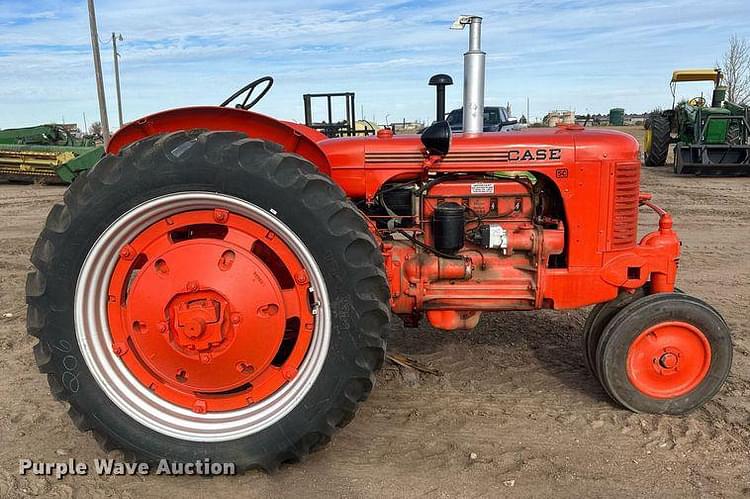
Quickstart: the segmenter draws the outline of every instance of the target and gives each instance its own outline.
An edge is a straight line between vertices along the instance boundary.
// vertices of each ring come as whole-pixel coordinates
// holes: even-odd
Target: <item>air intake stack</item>
[[[485,59],[486,55],[481,49],[481,26],[482,18],[477,16],[460,16],[450,28],[461,30],[468,24],[470,28],[469,37],[469,49],[464,55],[464,86],[463,109],[463,132],[467,134],[482,133],[484,126],[484,97],[485,75]]]
[[[431,77],[428,85],[436,87],[436,121],[441,121],[445,120],[445,87],[453,84],[452,78],[446,74],[436,74]]]

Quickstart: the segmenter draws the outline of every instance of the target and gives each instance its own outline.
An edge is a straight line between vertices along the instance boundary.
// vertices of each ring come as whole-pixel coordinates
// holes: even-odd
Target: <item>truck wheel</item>
[[[259,467],[271,471],[284,462],[294,461],[326,443],[334,431],[351,420],[359,402],[367,398],[384,358],[389,294],[381,255],[360,213],[333,182],[302,157],[282,152],[280,146],[232,132],[199,133],[190,131],[147,138],[102,161],[72,184],[62,204],[54,206],[31,256],[35,269],[27,278],[28,330],[40,340],[33,350],[39,367],[47,376],[54,397],[69,402],[69,414],[81,431],[92,430],[104,449],[121,449],[127,457],[149,462],[163,458],[179,462],[233,462],[238,470]]]
[[[646,121],[645,125],[646,131],[644,147],[644,160],[645,166],[664,166],[668,155],[669,146],[671,142],[671,125],[668,117],[658,114],[654,114]]]
[[[684,414],[702,405],[717,393],[728,376],[732,358],[732,346],[730,332],[727,325],[717,311],[699,299],[678,293],[666,293],[647,296],[630,304],[617,314],[604,329],[597,351],[597,367],[602,383],[610,395],[623,406],[636,412],[676,414]]]

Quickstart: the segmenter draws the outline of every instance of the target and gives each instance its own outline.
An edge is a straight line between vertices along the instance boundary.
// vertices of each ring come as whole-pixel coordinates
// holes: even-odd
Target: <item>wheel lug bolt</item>
[[[668,352],[662,355],[659,359],[659,364],[662,368],[666,369],[670,369],[675,367],[677,363],[678,359],[676,355],[672,353]]]
[[[113,344],[112,349],[113,347],[113,352],[118,356],[123,356],[128,350],[127,344],[120,342],[117,343]]]
[[[186,286],[186,289],[191,292],[197,291],[198,287],[198,282],[196,281],[189,281]]]
[[[231,320],[232,324],[239,324],[241,321],[241,315],[238,313],[232,313],[231,316]]]
[[[131,260],[135,257],[136,253],[134,248],[130,245],[129,244],[124,246],[123,246],[120,251],[120,257],[126,260]]]
[[[308,278],[306,272],[303,270],[301,270],[295,274],[295,280],[299,285],[305,284],[308,282]]]
[[[158,324],[158,328],[159,332],[164,333],[166,333],[168,329],[167,323],[165,322],[161,322]]]
[[[194,402],[194,403],[192,408],[193,412],[200,414],[205,414],[207,411],[206,401],[199,399]]]
[[[285,366],[287,367],[282,368],[281,374],[286,380],[290,380],[297,376],[297,369],[293,367],[289,366]]]
[[[227,210],[220,209],[216,209],[213,211],[214,219],[215,221],[219,223],[223,223],[227,221],[228,217],[228,213],[229,214]]]

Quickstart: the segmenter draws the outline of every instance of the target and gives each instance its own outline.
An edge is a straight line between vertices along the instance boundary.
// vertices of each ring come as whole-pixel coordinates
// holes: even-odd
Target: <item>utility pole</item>
[[[117,50],[117,40],[122,41],[123,39],[121,34],[117,35],[112,31],[112,40],[114,63],[115,78],[118,110],[119,127],[123,127],[123,116],[121,94],[120,82],[119,67],[119,57],[120,55]]]
[[[527,95],[526,100],[526,113],[527,123],[531,123],[530,111],[530,107],[529,98]]]
[[[101,60],[99,48],[99,41],[95,13],[94,0],[88,0],[88,6],[92,47],[97,88],[98,99],[100,112],[100,120],[105,146],[108,144],[110,137],[110,132],[106,107],[106,102],[101,65]]]

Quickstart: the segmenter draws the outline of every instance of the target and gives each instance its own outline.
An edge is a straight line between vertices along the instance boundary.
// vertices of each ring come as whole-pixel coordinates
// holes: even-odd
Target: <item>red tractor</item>
[[[584,328],[585,362],[614,400],[630,411],[681,414],[700,406],[716,394],[729,374],[732,352],[729,328],[715,308],[674,289],[681,247],[670,216],[639,191],[639,144],[627,134],[572,126],[505,133],[483,133],[484,55],[480,47],[481,18],[465,16],[455,26],[470,26],[470,47],[465,56],[463,133],[453,135],[445,121],[437,121],[420,135],[394,135],[388,128],[373,136],[330,139],[313,130],[248,111],[254,81],[238,107],[195,107],[161,112],[132,122],[113,136],[104,158],[91,170],[80,175],[50,213],[31,256],[35,269],[27,278],[28,331],[40,339],[34,350],[39,369],[46,374],[54,396],[69,403],[69,414],[80,430],[92,430],[104,447],[141,460],[234,462],[238,468],[275,468],[326,444],[336,429],[347,424],[370,392],[383,359],[392,315],[415,327],[424,316],[433,327],[446,330],[473,329],[483,312],[594,307]],[[649,207],[658,217],[658,228],[638,240],[639,205]]]

